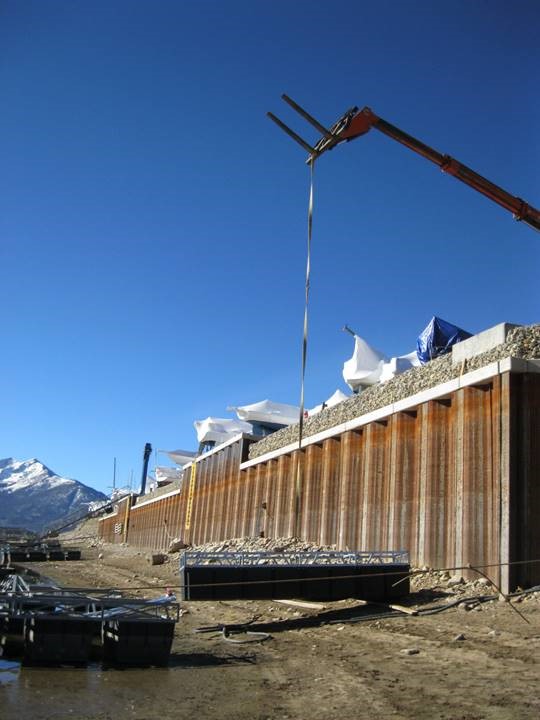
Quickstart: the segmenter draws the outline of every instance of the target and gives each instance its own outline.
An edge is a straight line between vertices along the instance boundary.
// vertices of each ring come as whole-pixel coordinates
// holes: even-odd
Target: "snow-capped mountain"
[[[58,476],[37,459],[21,461],[12,458],[0,459],[0,526],[12,526],[40,532],[52,524],[56,524],[75,513],[83,514],[93,503],[106,500],[106,495],[75,480]]]

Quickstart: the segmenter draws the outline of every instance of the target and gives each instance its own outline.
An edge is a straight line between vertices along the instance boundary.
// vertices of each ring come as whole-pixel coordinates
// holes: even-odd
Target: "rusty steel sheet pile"
[[[491,579],[507,589],[540,583],[539,566],[525,564],[540,553],[540,528],[535,519],[540,511],[540,487],[536,481],[540,460],[540,445],[535,441],[540,427],[540,372],[502,372],[496,375],[353,428],[339,429],[320,440],[308,441],[302,449],[288,447],[246,462],[249,439],[243,439],[198,461],[193,483],[192,468],[186,469],[182,488],[170,497],[148,502],[143,498],[129,510],[128,542],[144,547],[165,548],[172,536],[192,545],[241,537],[294,537],[319,545],[333,545],[338,550],[360,550],[368,548],[408,549],[412,565],[442,568],[488,565]],[[111,526],[124,520],[126,514],[121,507],[116,515],[100,522],[100,536],[110,542]],[[295,503],[295,483],[299,467],[302,480],[300,503]],[[508,564],[514,561],[526,562],[509,568]]]

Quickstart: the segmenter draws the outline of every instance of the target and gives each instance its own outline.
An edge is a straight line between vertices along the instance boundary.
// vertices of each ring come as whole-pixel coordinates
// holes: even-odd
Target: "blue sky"
[[[535,1],[364,2],[330,8],[327,2],[51,0],[1,0],[0,5],[0,152],[2,156],[0,230],[2,348],[0,355],[2,398],[0,457],[38,457],[56,471],[103,490],[111,484],[113,457],[117,458],[119,484],[139,477],[145,441],[157,448],[196,448],[193,419],[227,415],[226,407],[265,399],[298,404],[304,281],[308,172],[303,151],[264,116],[271,109],[311,141],[317,135],[279,99],[284,91],[328,125],[352,105],[369,105],[378,115],[443,152],[447,152],[534,206],[540,204],[539,4]],[[315,405],[343,385],[340,368],[352,351],[352,339],[340,330],[347,322],[372,344],[390,355],[408,352],[434,313],[474,333],[504,320],[526,324],[538,322],[540,236],[510,214],[374,130],[322,158],[317,165],[306,405]]]

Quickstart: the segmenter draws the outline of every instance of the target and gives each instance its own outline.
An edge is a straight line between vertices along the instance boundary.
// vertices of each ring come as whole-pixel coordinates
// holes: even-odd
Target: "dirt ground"
[[[5,720],[91,720],[171,720],[180,718],[254,720],[278,719],[311,720],[382,718],[433,720],[522,720],[540,717],[539,679],[540,637],[540,592],[513,603],[528,622],[521,618],[508,603],[494,600],[467,611],[461,605],[434,615],[386,617],[384,609],[361,605],[353,600],[325,604],[325,609],[302,608],[269,601],[199,602],[182,603],[182,616],[177,626],[169,668],[105,669],[98,665],[87,668],[19,668],[7,682],[0,674],[0,719]],[[178,554],[171,555],[164,565],[152,566],[147,559],[148,553],[132,548],[86,542],[82,562],[32,563],[31,567],[68,587],[118,587],[139,596],[156,597],[168,586],[178,585]],[[493,589],[479,584],[450,587],[430,575],[416,583],[417,591],[401,602],[413,608],[426,608],[462,596],[491,593]],[[271,637],[263,642],[236,645],[223,639],[220,633],[195,633],[196,627],[254,621],[257,629],[266,630]],[[353,615],[371,618],[360,622],[347,622]],[[243,634],[231,639],[250,639]]]

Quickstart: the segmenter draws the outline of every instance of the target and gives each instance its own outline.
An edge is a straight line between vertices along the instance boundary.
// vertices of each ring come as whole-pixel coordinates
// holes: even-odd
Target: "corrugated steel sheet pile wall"
[[[219,451],[202,456],[195,464],[197,470],[193,473],[193,465],[185,471],[181,490],[152,499],[141,498],[131,509],[129,524],[129,542],[136,545],[161,549],[168,547],[170,540],[179,536],[186,542],[195,544],[231,536],[228,531],[234,527],[234,512],[229,510],[234,500],[232,487],[237,480],[241,461],[247,457],[248,438],[244,437]]]
[[[242,439],[196,462],[196,471],[188,470],[181,490],[170,496],[136,503],[130,512],[128,535],[130,544],[164,549],[172,536],[194,544],[245,536],[283,537],[295,535],[318,544],[335,544],[338,549],[378,550],[409,550],[413,565],[436,567],[497,564],[515,560],[530,560],[540,555],[540,492],[539,474],[540,464],[540,374],[506,372],[474,386],[464,387],[449,394],[314,443],[299,451],[290,449],[270,458],[262,457],[240,466],[247,455],[248,439]],[[540,583],[539,564],[489,569],[490,577],[507,587]],[[301,473],[300,511],[296,514],[296,479],[299,461]],[[109,540],[111,518],[102,522],[101,536]]]
[[[134,496],[130,495],[121,499],[114,507],[114,512],[101,519],[99,523],[100,533],[100,537],[107,542],[119,544],[126,541],[130,509]]]
[[[508,557],[514,561],[540,559],[540,375],[525,374],[510,376],[511,392],[509,397],[510,413],[508,448],[502,448],[509,453],[508,475],[509,479],[508,525],[510,530],[508,541]],[[540,563],[514,567],[510,576],[510,586],[530,587],[540,583]]]
[[[495,523],[488,520],[497,515],[501,499],[499,483],[493,481],[499,452],[493,452],[500,439],[498,414],[491,409],[500,403],[500,388],[491,385],[481,388],[468,388],[458,392],[449,400],[436,400],[425,403],[413,411],[397,413],[388,418],[310,446],[303,452],[301,460],[304,465],[299,522],[301,538],[322,544],[335,544],[341,549],[347,548],[409,550],[414,564],[444,567],[472,563],[499,562],[499,534]],[[255,485],[266,479],[263,495],[268,503],[263,530],[274,536],[276,515],[275,498],[291,486],[290,478],[276,472],[275,460],[246,470],[245,485]],[[296,466],[299,454],[296,450],[288,462]],[[289,511],[289,527],[294,527]]]

